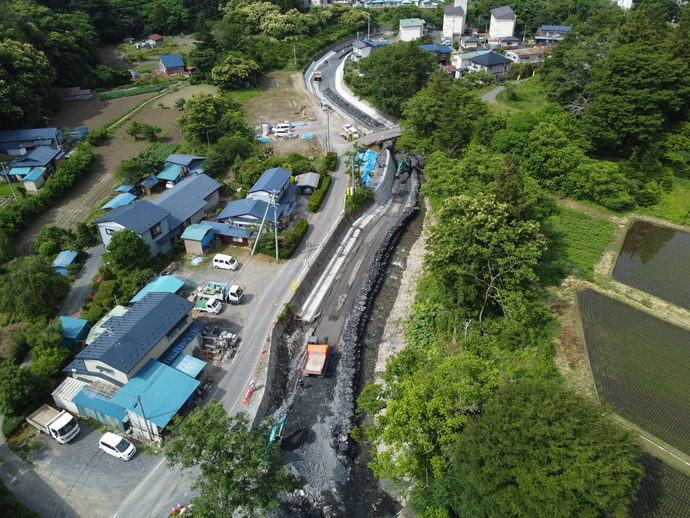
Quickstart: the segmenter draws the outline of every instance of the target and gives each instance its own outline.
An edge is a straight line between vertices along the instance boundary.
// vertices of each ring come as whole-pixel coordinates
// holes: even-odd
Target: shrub
[[[5,415],[2,425],[2,434],[6,440],[13,436],[23,425],[28,414],[27,412],[26,414],[14,415]]]
[[[328,152],[323,159],[321,168],[323,173],[336,171],[338,155],[334,152]]]
[[[92,146],[96,146],[106,139],[110,138],[111,134],[107,128],[103,127],[93,131],[89,132],[86,137],[86,142]]]
[[[357,187],[354,194],[346,196],[346,201],[345,205],[346,213],[349,217],[355,215],[363,208],[369,205],[373,198],[373,193],[367,189],[362,187]]]
[[[287,259],[292,256],[306,234],[308,227],[308,221],[304,218],[297,221],[293,229],[279,233],[278,240],[279,251],[278,254],[279,259]],[[260,239],[257,248],[260,253],[268,256],[275,257],[275,234],[272,232],[263,235]]]
[[[312,194],[308,202],[308,210],[312,212],[316,212],[319,208],[328,190],[332,180],[332,178],[329,174],[322,177],[321,184]]]

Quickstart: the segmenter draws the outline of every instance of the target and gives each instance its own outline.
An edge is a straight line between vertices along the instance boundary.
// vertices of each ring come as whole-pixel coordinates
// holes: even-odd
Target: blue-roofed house
[[[88,321],[81,319],[64,316],[60,316],[59,319],[62,325],[62,332],[63,344],[70,349],[78,349],[83,346],[90,330],[88,323]]]
[[[30,192],[36,192],[42,188],[46,181],[48,176],[48,171],[43,168],[33,168],[32,171],[25,175],[21,180],[23,184],[25,189]]]
[[[178,231],[178,235],[182,233],[183,229],[192,224],[200,222],[216,207],[220,199],[221,184],[204,174],[196,174],[182,179],[174,188],[165,191],[153,200],[157,206],[169,212],[169,227]]]
[[[215,238],[221,241],[221,243],[236,246],[249,246],[249,239],[255,234],[250,230],[217,221],[211,221],[207,220],[202,222],[203,225],[211,226]]]
[[[436,63],[441,66],[445,66],[449,63],[450,57],[452,50],[449,46],[443,45],[429,44],[419,45],[422,50],[433,53],[435,57]]]
[[[10,156],[21,156],[38,147],[43,146],[59,149],[64,140],[64,135],[60,128],[42,128],[19,130],[12,130],[0,131],[0,151]]]
[[[150,248],[152,256],[169,251],[172,246],[170,242],[168,220],[169,212],[149,201],[143,200],[138,202],[113,209],[93,222],[98,228],[103,243],[107,247],[114,234],[118,231],[128,228],[140,235]]]
[[[123,206],[128,205],[137,199],[137,195],[127,192],[123,192],[112,199],[104,205],[99,208],[102,210],[110,210],[119,207]]]
[[[53,261],[52,265],[56,272],[66,278],[69,274],[69,267],[77,262],[78,253],[77,251],[65,250],[66,251],[61,251]]]
[[[550,46],[564,39],[569,31],[573,28],[571,26],[542,25],[535,34],[534,39],[538,44]]]
[[[149,360],[160,358],[179,341],[201,343],[197,335],[199,330],[190,314],[193,302],[171,293],[160,293],[150,292],[137,302],[123,315],[110,317],[103,325],[105,331],[100,334],[84,349],[77,354],[74,359],[63,371],[88,383],[100,381],[119,387],[123,386],[139,372]],[[196,332],[191,341],[186,333],[188,329]]]
[[[165,75],[172,75],[183,74],[185,70],[185,64],[180,54],[172,54],[160,56],[158,63],[158,73]]]
[[[358,61],[369,56],[373,50],[382,46],[388,45],[388,41],[374,41],[367,39],[361,39],[353,42],[352,47],[351,59],[354,61]]]
[[[165,276],[156,277],[143,288],[130,300],[130,304],[138,302],[149,293],[170,293],[177,294],[184,285],[184,282],[170,275],[163,275]]]
[[[42,187],[49,176],[54,172],[57,165],[63,159],[65,155],[61,150],[52,148],[45,146],[41,146],[33,149],[22,156],[12,161],[9,170],[10,180],[19,181],[24,182],[24,187],[29,191],[36,192]]]
[[[157,176],[158,179],[166,182],[166,187],[171,188],[178,183],[183,178],[190,175],[203,173],[203,163],[206,158],[197,156],[185,154],[170,154],[167,158],[161,171]]]
[[[269,228],[274,228],[276,220],[280,229],[287,226],[296,206],[296,200],[297,186],[290,182],[292,172],[281,167],[277,167],[265,171],[249,191],[245,200],[231,201],[214,219],[242,228],[260,224],[265,215]],[[276,207],[266,211],[271,195],[276,196]]]

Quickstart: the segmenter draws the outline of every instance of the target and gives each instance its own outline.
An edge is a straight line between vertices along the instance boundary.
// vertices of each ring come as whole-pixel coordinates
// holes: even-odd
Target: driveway
[[[102,243],[90,248],[87,252],[87,259],[78,274],[76,279],[73,283],[70,292],[60,306],[58,313],[65,316],[74,316],[78,313],[81,306],[85,301],[90,293],[90,286],[91,281],[103,264],[102,254],[105,250]]]

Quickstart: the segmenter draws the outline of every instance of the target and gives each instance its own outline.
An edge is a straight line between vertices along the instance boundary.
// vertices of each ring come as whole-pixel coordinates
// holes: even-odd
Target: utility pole
[[[137,398],[145,424],[150,443],[153,443],[152,433],[149,427],[149,424],[147,419],[145,415],[144,409],[142,404],[140,396],[138,394]]]
[[[370,40],[370,14],[371,13],[367,12],[368,24],[367,39]]]
[[[330,153],[330,116],[329,118],[330,111],[330,107],[329,107],[325,110],[326,112],[327,123],[326,144],[326,151]]]
[[[5,179],[9,185],[15,201],[17,201],[17,197],[12,185],[12,183],[9,177],[9,173],[6,170],[5,166],[5,162],[1,162],[3,173],[3,177],[4,175]]]
[[[272,191],[270,195],[271,204],[273,205],[274,213],[274,224],[275,246],[275,253],[276,263],[279,259],[278,238],[278,231],[277,210],[276,195],[276,191]]]
[[[293,55],[294,63],[296,66],[296,46],[294,42],[293,44]]]

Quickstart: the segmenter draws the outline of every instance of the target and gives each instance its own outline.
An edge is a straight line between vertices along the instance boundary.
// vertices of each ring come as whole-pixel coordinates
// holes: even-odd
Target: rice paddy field
[[[645,454],[641,459],[645,469],[646,475],[637,494],[637,500],[630,508],[630,517],[635,518],[687,518],[690,514],[690,477],[689,477],[670,467],[651,455]]]
[[[690,435],[688,431],[688,417],[690,413],[690,333],[682,329],[655,318],[618,301],[591,290],[578,292],[579,306],[589,358],[597,390],[601,399],[612,406],[616,413],[652,434],[690,455]]]
[[[628,231],[613,271],[613,278],[622,283],[646,292],[684,308],[690,309],[690,293],[687,282],[690,276],[690,235],[674,229],[642,221],[635,221]]]

